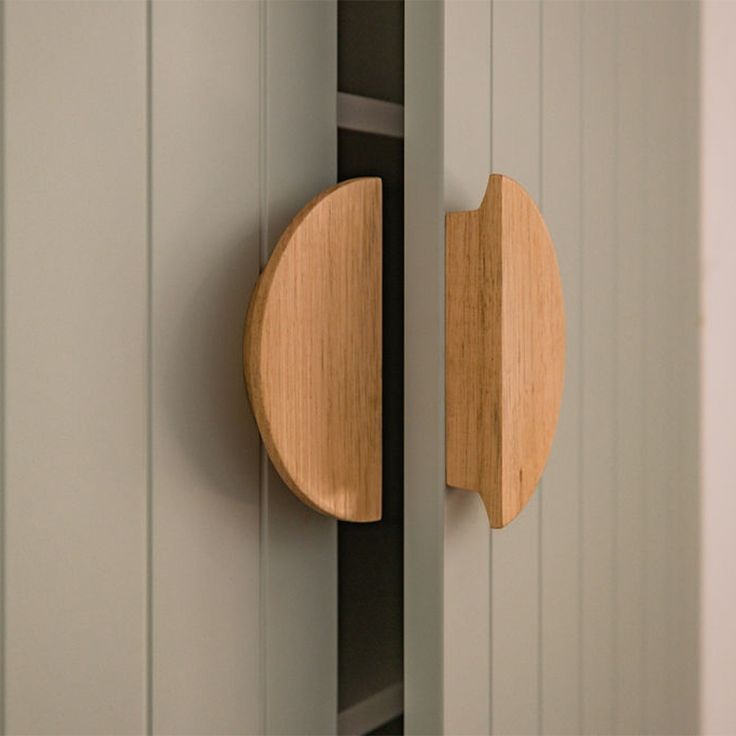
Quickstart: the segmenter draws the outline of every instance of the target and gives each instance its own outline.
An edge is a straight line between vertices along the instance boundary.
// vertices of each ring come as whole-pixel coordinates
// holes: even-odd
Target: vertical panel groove
[[[582,734],[583,726],[584,681],[583,635],[583,594],[585,553],[583,527],[584,515],[584,470],[583,466],[584,436],[582,429],[582,419],[585,410],[584,391],[585,361],[585,339],[582,303],[578,311],[579,354],[579,378],[578,391],[580,431],[578,437],[578,486],[579,490],[578,515],[578,642],[578,732]],[[585,165],[585,150],[583,145],[585,69],[584,59],[585,41],[585,10],[586,4],[583,0],[579,6],[579,88],[578,92],[579,120],[579,168],[578,172],[579,186],[579,208],[578,231],[579,259],[579,275],[578,292],[581,303],[584,287],[585,257],[584,236],[585,202],[583,180]]]
[[[555,244],[563,288],[566,325],[566,363],[564,396],[553,446],[544,474],[543,493],[539,496],[543,511],[540,541],[540,642],[540,734],[573,734],[578,732],[579,686],[579,557],[579,471],[580,407],[578,397],[579,376],[580,258],[579,246],[580,80],[580,3],[545,3],[541,25],[541,185],[540,196],[545,220]]]
[[[495,734],[494,715],[495,711],[494,698],[494,680],[496,676],[493,655],[493,636],[494,626],[493,603],[493,546],[492,541],[488,546],[488,561],[491,578],[488,591],[489,631],[489,636],[487,644],[490,667],[490,676],[488,686],[489,694],[488,698],[489,710],[489,734]],[[490,57],[490,78],[489,83],[490,105],[489,146],[489,163],[491,172],[495,174],[494,142],[494,119],[496,110],[494,102],[495,57],[494,28],[495,6],[497,0],[490,0],[490,47],[489,51]]]
[[[153,734],[154,700],[153,657],[154,653],[153,602],[153,449],[153,58],[153,0],[146,0],[146,7],[146,173],[146,204],[147,208],[146,221],[147,272],[147,372],[146,376],[147,410],[147,433],[146,546],[146,668],[145,709],[146,729],[148,736]]]
[[[613,147],[613,182],[612,203],[613,215],[612,224],[613,228],[612,239],[613,250],[612,267],[613,295],[613,334],[614,356],[612,394],[612,422],[613,426],[612,439],[612,512],[610,517],[612,526],[610,564],[611,562],[611,595],[613,612],[610,623],[611,630],[612,656],[610,665],[611,691],[611,711],[610,722],[615,730],[617,726],[618,700],[618,661],[617,624],[619,612],[618,597],[619,578],[618,573],[618,511],[620,467],[619,469],[619,445],[620,408],[619,395],[619,363],[618,356],[620,348],[619,261],[619,199],[618,178],[619,80],[620,76],[619,61],[619,5],[617,1],[614,5],[613,55]]]
[[[650,403],[648,387],[649,354],[650,350],[648,337],[650,329],[648,310],[648,296],[651,285],[648,250],[645,246],[641,252],[641,266],[644,286],[642,295],[641,312],[643,343],[643,360],[645,389],[642,396],[642,418],[646,429],[643,444],[643,467],[644,489],[641,509],[643,532],[648,539],[649,529],[650,459],[650,450],[648,440],[648,420],[650,412]],[[642,716],[641,725],[644,732],[649,733],[647,707],[649,696],[648,659],[647,636],[649,625],[648,603],[646,595],[649,586],[648,563],[648,545],[645,541],[642,551],[642,613],[641,664],[644,675],[642,679]],[[645,144],[643,148],[642,176],[644,180],[643,192],[645,217],[642,226],[645,244],[651,243],[649,220],[649,172],[650,168],[649,151],[649,120],[648,109],[645,109],[641,117]],[[644,99],[649,99],[650,92],[647,55],[643,72]],[[647,15],[642,20],[647,30],[650,26]]]
[[[643,455],[642,402],[643,392],[643,268],[642,253],[646,248],[642,230],[644,189],[642,162],[645,152],[641,111],[644,106],[642,75],[644,40],[641,24],[642,4],[628,3],[617,7],[616,94],[618,98],[615,141],[617,153],[615,197],[617,217],[616,224],[617,333],[616,430],[616,509],[614,529],[616,535],[615,650],[615,712],[614,731],[619,734],[640,733],[642,729],[641,712],[642,671],[641,658],[643,597],[641,588],[642,552],[644,543],[643,506],[644,488],[642,459]]]
[[[642,322],[642,357],[643,373],[642,380],[645,385],[642,394],[642,422],[645,426],[649,412],[649,400],[646,388],[646,374],[649,358],[649,342],[647,338],[649,331],[647,299],[650,284],[648,265],[647,248],[642,247],[640,264],[643,284],[640,307],[640,314]],[[641,582],[642,621],[641,650],[641,665],[642,673],[647,673],[647,643],[648,617],[646,601],[646,592],[648,588],[648,567],[646,563],[646,543],[642,547]],[[649,531],[648,522],[648,501],[649,487],[648,478],[649,450],[646,433],[642,445],[642,475],[644,484],[639,511],[641,520],[642,539],[646,539]],[[645,183],[643,187],[644,213],[649,211],[649,189],[646,183],[650,166],[648,141],[649,133],[648,115],[643,113],[641,122],[645,144],[643,148],[642,175]],[[643,730],[646,725],[646,705],[648,697],[648,678],[643,675],[641,684],[640,725]],[[648,222],[646,214],[642,223],[643,243],[649,243]],[[648,77],[645,66],[643,73],[644,99],[649,98]]]
[[[544,721],[543,706],[544,702],[543,693],[543,615],[544,611],[543,598],[543,558],[544,482],[543,477],[539,482],[536,492],[539,497],[539,511],[537,533],[538,576],[537,581],[538,618],[537,625],[538,629],[537,654],[537,689],[538,695],[536,732],[542,735]],[[539,210],[544,214],[544,98],[544,12],[545,4],[544,0],[540,0],[539,7],[538,32],[539,55],[538,64],[539,103],[538,118],[538,131],[539,167],[538,174]]]
[[[6,477],[6,446],[5,442],[6,430],[5,394],[6,387],[5,374],[6,339],[6,293],[5,242],[6,238],[5,215],[5,92],[6,63],[5,46],[5,12],[6,6],[4,2],[0,6],[0,734],[6,734],[5,706],[6,696],[6,629],[5,625],[6,617],[6,540],[5,507]]]
[[[259,436],[259,501],[260,505],[259,522],[259,614],[260,720],[262,732],[267,734],[268,694],[267,660],[268,583],[269,577],[268,554],[268,482],[269,462],[265,447]],[[267,157],[267,42],[268,35],[267,20],[268,7],[267,0],[261,0],[259,4],[259,215],[259,260],[261,269],[266,265],[269,253]]]

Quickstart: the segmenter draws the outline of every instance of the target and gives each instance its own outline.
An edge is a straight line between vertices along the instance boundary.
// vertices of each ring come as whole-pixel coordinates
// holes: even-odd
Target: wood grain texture
[[[272,463],[291,490],[305,503],[324,514],[351,521],[375,521],[381,518],[381,180],[371,177],[346,181],[320,194],[297,215],[282,236],[256,285],[248,311],[244,344],[245,376],[254,413]]]
[[[446,218],[446,390],[447,484],[480,493],[493,528],[504,527],[519,514],[533,494],[548,456],[560,408],[564,373],[564,317],[560,276],[551,239],[537,206],[520,185],[508,177],[492,175],[479,210],[449,213]]]

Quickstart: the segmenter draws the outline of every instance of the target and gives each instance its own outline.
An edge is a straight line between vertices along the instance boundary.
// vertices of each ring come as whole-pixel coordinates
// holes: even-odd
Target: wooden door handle
[[[349,180],[319,194],[297,214],[280,239],[256,284],[247,313],[244,343],[245,378],[253,412],[271,461],[289,488],[305,503],[324,514],[351,521],[374,521],[381,518],[382,460],[382,299],[381,295],[382,233],[381,181],[378,177]]]
[[[491,175],[479,210],[446,213],[446,469],[447,485],[480,493],[492,527],[502,528],[515,518],[531,498],[548,457],[557,423],[563,388],[565,339],[562,287],[554,247],[541,214],[529,194],[516,182],[503,175]]]

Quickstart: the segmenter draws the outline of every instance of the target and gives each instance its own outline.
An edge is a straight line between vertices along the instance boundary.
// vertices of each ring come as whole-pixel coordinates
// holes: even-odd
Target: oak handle
[[[502,528],[516,517],[532,497],[548,457],[557,424],[563,390],[565,341],[562,285],[553,243],[541,214],[531,197],[518,183],[503,175],[491,175],[479,210],[446,214],[446,463],[447,485],[480,493],[492,527]]]
[[[349,521],[374,521],[381,518],[382,460],[382,300],[381,296],[382,230],[381,179],[361,178],[343,182],[317,196],[299,212],[283,234],[256,284],[247,313],[244,343],[244,366],[247,389],[255,418],[269,456],[282,479],[298,498],[321,513]]]

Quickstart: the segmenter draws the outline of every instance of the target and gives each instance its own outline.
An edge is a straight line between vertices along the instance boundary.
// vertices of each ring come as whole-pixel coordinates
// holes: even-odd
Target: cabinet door
[[[695,3],[415,1],[406,4],[406,200],[405,651],[407,733],[649,733],[696,729],[697,703],[697,545],[697,13]],[[517,179],[539,204],[555,242],[563,284],[567,330],[565,390],[558,429],[549,461],[533,500],[509,527],[491,532],[477,494],[445,489],[444,457],[444,212],[477,208],[491,170]]]
[[[123,0],[49,3],[24,0],[3,5],[3,275],[4,647],[3,709],[8,733],[326,734],[336,729],[336,524],[299,504],[267,463],[247,402],[242,373],[242,332],[246,308],[256,276],[287,222],[311,197],[336,180],[336,11],[335,2],[183,2]]]

